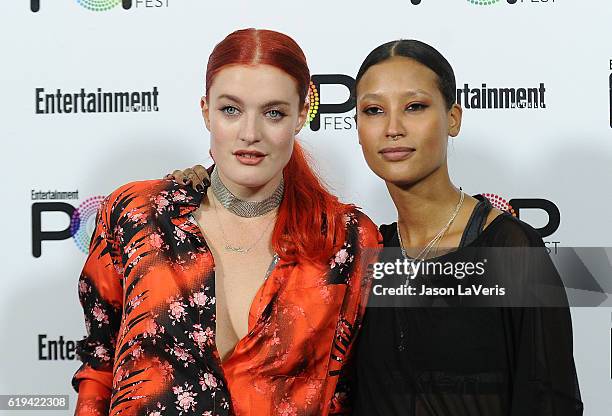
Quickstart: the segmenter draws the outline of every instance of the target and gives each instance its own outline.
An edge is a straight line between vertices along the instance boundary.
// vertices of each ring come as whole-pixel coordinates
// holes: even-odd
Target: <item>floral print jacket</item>
[[[73,377],[73,386],[78,392],[77,415],[204,415],[281,415],[285,416],[341,414],[348,412],[351,360],[355,336],[360,327],[370,284],[363,262],[369,251],[363,249],[379,247],[381,240],[377,228],[366,215],[356,210],[346,217],[346,242],[327,265],[278,260],[255,296],[249,314],[249,333],[239,341],[230,357],[222,365],[215,343],[215,288],[213,259],[199,227],[191,215],[200,205],[203,194],[170,180],[156,180],[130,183],[119,188],[105,199],[99,211],[88,257],[81,274],[78,287],[88,336],[79,343],[77,351],[83,363]]]

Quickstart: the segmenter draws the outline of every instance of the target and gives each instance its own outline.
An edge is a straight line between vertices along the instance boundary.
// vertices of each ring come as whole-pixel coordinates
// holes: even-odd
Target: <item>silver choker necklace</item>
[[[233,213],[241,217],[255,217],[263,215],[271,211],[279,206],[282,200],[284,191],[284,182],[282,177],[279,185],[273,193],[267,198],[261,201],[245,201],[240,199],[230,192],[222,182],[215,167],[212,172],[211,177],[211,187],[216,198],[221,204],[224,207]]]

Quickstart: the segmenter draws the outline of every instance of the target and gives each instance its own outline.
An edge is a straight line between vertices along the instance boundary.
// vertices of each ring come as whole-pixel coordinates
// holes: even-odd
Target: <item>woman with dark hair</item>
[[[375,225],[352,205],[343,204],[327,191],[311,169],[295,137],[304,124],[308,112],[307,94],[310,78],[305,56],[294,40],[284,34],[267,30],[243,29],[229,35],[215,47],[209,59],[206,74],[206,92],[201,101],[202,114],[211,138],[211,155],[215,162],[206,192],[199,192],[170,180],[138,181],[122,186],[105,199],[99,211],[89,253],[79,281],[79,295],[85,314],[88,335],[77,347],[83,364],[72,378],[78,394],[77,415],[284,415],[323,415],[345,412],[345,371],[364,309],[369,283],[361,269],[364,247],[378,247],[380,237]]]
[[[356,415],[460,416],[493,415],[529,415],[554,416],[583,414],[573,358],[571,319],[564,294],[555,300],[547,293],[542,307],[537,303],[520,303],[516,296],[507,299],[508,307],[370,307],[366,314],[359,341],[357,365]],[[358,134],[365,158],[371,170],[384,180],[398,212],[398,222],[379,227],[386,247],[400,247],[404,257],[412,261],[459,262],[472,258],[475,253],[502,253],[505,282],[521,288],[551,280],[556,285],[558,276],[539,235],[533,228],[508,213],[498,211],[481,195],[467,196],[450,181],[447,162],[447,138],[457,136],[460,131],[462,111],[456,100],[455,78],[451,65],[435,48],[417,40],[399,40],[380,45],[369,54],[359,69],[355,90]]]
[[[532,304],[508,307],[409,307],[387,303],[387,307],[373,307],[377,300],[373,291],[359,338],[356,360],[357,382],[352,391],[356,415],[457,416],[540,416],[581,415],[583,409],[574,365],[570,313],[563,301],[542,307]],[[359,140],[366,160],[373,172],[384,180],[398,213],[398,222],[380,226],[386,248],[401,248],[400,257],[411,262],[461,262],[476,252],[501,248],[503,255],[511,257],[505,276],[516,276],[518,286],[542,279],[541,274],[559,280],[539,235],[533,228],[509,214],[496,210],[483,195],[469,196],[451,182],[447,162],[447,138],[458,136],[461,127],[462,109],[456,102],[456,87],[453,69],[446,59],[433,47],[417,40],[400,40],[382,44],[369,54],[359,69],[354,93]],[[198,184],[205,175],[201,167],[186,171],[186,179]],[[439,297],[424,296],[432,306]],[[516,258],[513,248],[524,248]],[[175,171],[174,175],[183,180],[182,172]]]

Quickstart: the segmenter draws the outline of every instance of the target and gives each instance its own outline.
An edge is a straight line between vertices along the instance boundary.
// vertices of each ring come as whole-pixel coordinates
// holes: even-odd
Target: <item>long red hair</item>
[[[340,203],[338,199],[327,190],[311,167],[306,153],[296,140],[290,160],[283,170],[285,189],[272,236],[272,244],[274,249],[284,260],[295,261],[302,259],[324,262],[328,261],[345,239],[345,228],[344,215],[355,207]],[[266,64],[280,69],[295,79],[301,104],[305,101],[310,83],[310,74],[304,53],[296,42],[287,35],[270,30],[242,29],[230,34],[214,48],[209,58],[206,74],[206,92],[207,96],[215,75],[226,65],[249,65]]]

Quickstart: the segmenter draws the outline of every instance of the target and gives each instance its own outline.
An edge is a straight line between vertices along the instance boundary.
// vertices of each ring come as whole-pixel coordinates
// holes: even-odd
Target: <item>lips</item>
[[[241,149],[234,152],[233,153],[239,162],[245,165],[251,166],[256,165],[260,163],[265,159],[266,154],[256,150],[245,150]]]
[[[400,147],[389,147],[381,149],[379,152],[385,160],[392,161],[399,161],[407,159],[413,155],[416,149],[409,147],[402,146]]]

